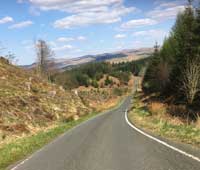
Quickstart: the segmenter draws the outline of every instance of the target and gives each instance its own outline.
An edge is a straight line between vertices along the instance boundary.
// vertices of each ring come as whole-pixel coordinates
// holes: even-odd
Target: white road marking
[[[197,157],[188,153],[177,148],[171,145],[170,145],[167,143],[148,134],[144,132],[136,127],[129,121],[127,113],[127,109],[125,112],[125,119],[128,125],[138,132],[151,139],[171,149],[182,154],[183,155],[188,157],[199,162],[200,162],[200,158]]]

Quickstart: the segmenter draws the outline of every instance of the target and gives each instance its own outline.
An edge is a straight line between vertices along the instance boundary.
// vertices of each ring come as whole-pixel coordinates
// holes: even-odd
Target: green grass
[[[4,170],[10,165],[16,162],[17,161],[21,160],[35,152],[37,150],[41,148],[48,143],[57,137],[73,127],[93,117],[99,113],[94,112],[87,115],[83,117],[76,121],[70,121],[65,123],[61,123],[56,127],[45,132],[40,132],[35,135],[19,139],[11,143],[7,144],[0,148],[0,170]],[[122,104],[124,100],[120,100],[120,101],[115,107],[111,108],[110,109],[110,110],[118,107]]]
[[[20,139],[19,139],[12,143],[10,143],[0,148],[0,170],[5,170],[7,166],[19,160],[24,158],[28,155],[29,155],[51,141],[55,138],[59,136],[61,134],[65,132],[71,128],[92,117],[96,115],[98,113],[91,113],[86,116],[81,118],[77,121],[71,121],[67,123],[61,123],[56,127],[45,132],[39,132],[38,134],[27,137]]]
[[[129,113],[129,117],[132,122],[141,128],[142,128],[148,132],[167,138],[177,141],[185,143],[194,145],[195,146],[200,147],[200,129],[198,128],[193,124],[188,125],[186,124],[178,125],[174,123],[172,123],[164,117],[166,116],[165,115],[159,116],[161,115],[155,115],[150,112],[147,108],[143,106],[143,105],[136,94],[134,97],[133,108]]]

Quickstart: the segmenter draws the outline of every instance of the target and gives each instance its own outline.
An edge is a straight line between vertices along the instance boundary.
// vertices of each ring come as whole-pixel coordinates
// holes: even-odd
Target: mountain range
[[[141,48],[139,49],[131,49],[114,52],[110,53],[106,53],[94,55],[87,55],[75,58],[69,58],[65,59],[65,58],[60,59],[56,59],[52,62],[54,62],[54,69],[56,69],[62,71],[70,69],[79,65],[91,62],[97,62],[104,61],[114,63],[124,62],[136,60],[141,59],[147,57],[151,55],[153,51],[153,48]],[[30,65],[21,66],[28,69],[33,68],[36,66],[36,63],[34,63]]]

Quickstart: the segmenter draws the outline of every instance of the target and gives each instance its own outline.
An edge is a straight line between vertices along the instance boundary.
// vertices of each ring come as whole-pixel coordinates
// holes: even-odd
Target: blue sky
[[[186,2],[183,0],[4,0],[0,2],[0,36],[1,45],[7,49],[0,51],[1,55],[2,55],[10,51],[16,55],[18,60],[18,64],[32,64],[35,60],[36,56],[33,43],[38,39],[42,39],[46,40],[55,53],[57,58],[69,58],[76,57],[88,54],[95,54],[116,51],[123,49],[129,49],[145,47],[152,47],[157,40],[162,45],[163,40],[168,34],[175,21],[175,18],[178,12],[182,11]]]

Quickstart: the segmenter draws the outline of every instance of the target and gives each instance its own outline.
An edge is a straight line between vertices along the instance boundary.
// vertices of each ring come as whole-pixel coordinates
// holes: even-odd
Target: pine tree
[[[198,8],[197,6],[195,13],[196,11],[196,25],[195,29],[196,41],[197,51],[199,55],[200,53],[200,1],[198,6]]]
[[[151,92],[158,91],[160,90],[159,85],[158,79],[157,76],[157,66],[159,65],[160,61],[160,56],[158,43],[156,42],[155,46],[154,47],[154,52],[152,56],[151,55],[151,60],[147,68],[143,81],[142,86],[143,84],[143,90]]]
[[[183,81],[183,74],[182,72],[188,62],[188,59],[192,59],[191,60],[195,59],[196,55],[195,40],[195,16],[194,11],[192,6],[192,2],[193,1],[189,0],[184,12],[179,14],[177,17],[177,19],[172,31],[172,35],[174,38],[174,45],[175,51],[174,58],[175,56],[175,61],[172,72],[170,76],[172,89],[174,90],[173,93],[177,93],[179,95],[183,95],[182,91]]]

